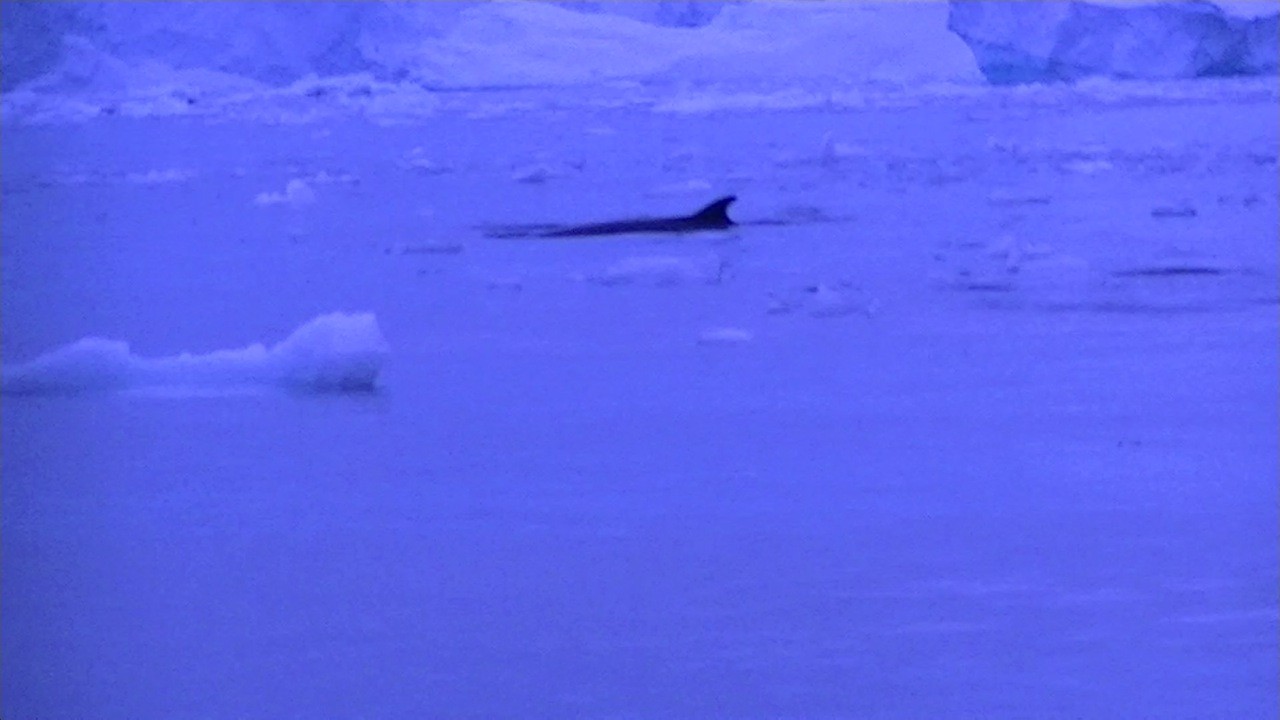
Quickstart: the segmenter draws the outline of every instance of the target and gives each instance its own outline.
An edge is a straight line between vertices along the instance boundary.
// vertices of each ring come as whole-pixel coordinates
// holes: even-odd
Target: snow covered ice
[[[0,717],[52,719],[359,717],[1263,718],[1277,713],[1280,286],[1280,87],[1261,61],[1232,76],[1184,77],[1206,7],[1023,4],[949,31],[968,4],[592,3],[220,4],[3,4],[0,462],[3,551]],[[726,232],[574,238],[491,237],[490,227],[558,227],[621,218],[682,216],[734,193]],[[1226,28],[1275,20],[1260,4],[1218,3]],[[990,62],[1018,52],[1019,66],[990,79]],[[1265,43],[1231,46],[1266,60]]]

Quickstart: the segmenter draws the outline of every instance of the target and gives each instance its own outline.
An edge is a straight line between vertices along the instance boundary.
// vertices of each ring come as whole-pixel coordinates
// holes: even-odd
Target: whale
[[[728,216],[727,209],[737,198],[733,194],[716,200],[690,215],[681,216],[629,219],[572,226],[540,233],[542,237],[576,237],[644,233],[684,233],[711,230],[720,230],[732,227],[735,223]]]
[[[736,195],[728,195],[718,199],[689,215],[625,219],[566,226],[536,226],[503,230],[491,235],[498,237],[527,237],[560,238],[606,236],[612,235],[665,233],[678,234],[731,228],[737,224],[727,214],[728,207],[737,200]]]

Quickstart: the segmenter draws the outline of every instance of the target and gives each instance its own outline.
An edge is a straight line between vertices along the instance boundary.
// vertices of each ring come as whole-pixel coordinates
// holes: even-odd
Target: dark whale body
[[[730,195],[716,200],[693,214],[686,216],[632,219],[572,226],[539,233],[538,237],[578,237],[641,233],[682,233],[709,230],[726,229],[736,224],[726,215],[729,205],[736,201],[736,196]]]

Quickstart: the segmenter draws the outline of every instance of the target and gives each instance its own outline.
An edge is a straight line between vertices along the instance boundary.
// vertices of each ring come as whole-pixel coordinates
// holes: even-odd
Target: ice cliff
[[[430,87],[487,87],[578,84],[605,80],[678,81],[769,80],[773,78],[860,81],[972,80],[981,78],[964,44],[945,29],[945,4],[721,2],[578,2],[328,3],[255,2],[77,3],[3,2],[4,91],[53,74],[43,89],[69,85],[58,75],[86,76],[86,65],[119,68],[159,64],[178,71],[214,71],[278,87],[314,74],[321,77],[365,73],[379,80],[415,82]]]
[[[948,27],[967,42],[987,80],[999,84],[1048,81],[1069,81],[1091,76],[1149,80],[1275,74],[1277,67],[1280,2],[1231,3],[1175,2],[1145,4],[1132,2],[1017,2],[987,1],[952,1]]]
[[[932,2],[927,3],[698,1],[624,2],[566,0],[561,2],[341,3],[250,2],[64,3],[6,1],[0,4],[1,88],[6,92],[23,86],[46,93],[129,93],[176,81],[216,92],[264,86],[282,87],[306,78],[363,74],[380,81],[409,82],[428,88],[538,86],[633,80],[646,82],[863,83],[981,82],[983,76],[996,83],[1069,79],[1095,75],[1129,78],[1167,78],[1276,73],[1278,4],[1182,2],[1142,5],[1114,0],[1083,2]]]

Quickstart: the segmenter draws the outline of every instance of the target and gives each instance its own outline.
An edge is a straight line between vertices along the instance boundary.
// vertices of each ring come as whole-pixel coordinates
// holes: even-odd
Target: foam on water
[[[254,344],[244,348],[219,350],[208,353],[149,358],[134,355],[126,342],[93,337],[85,338],[3,371],[2,393],[7,394],[57,394],[145,389],[173,389],[186,390],[276,388],[317,392],[347,392],[372,390],[390,350],[373,313],[337,313],[316,317],[273,346]]]

